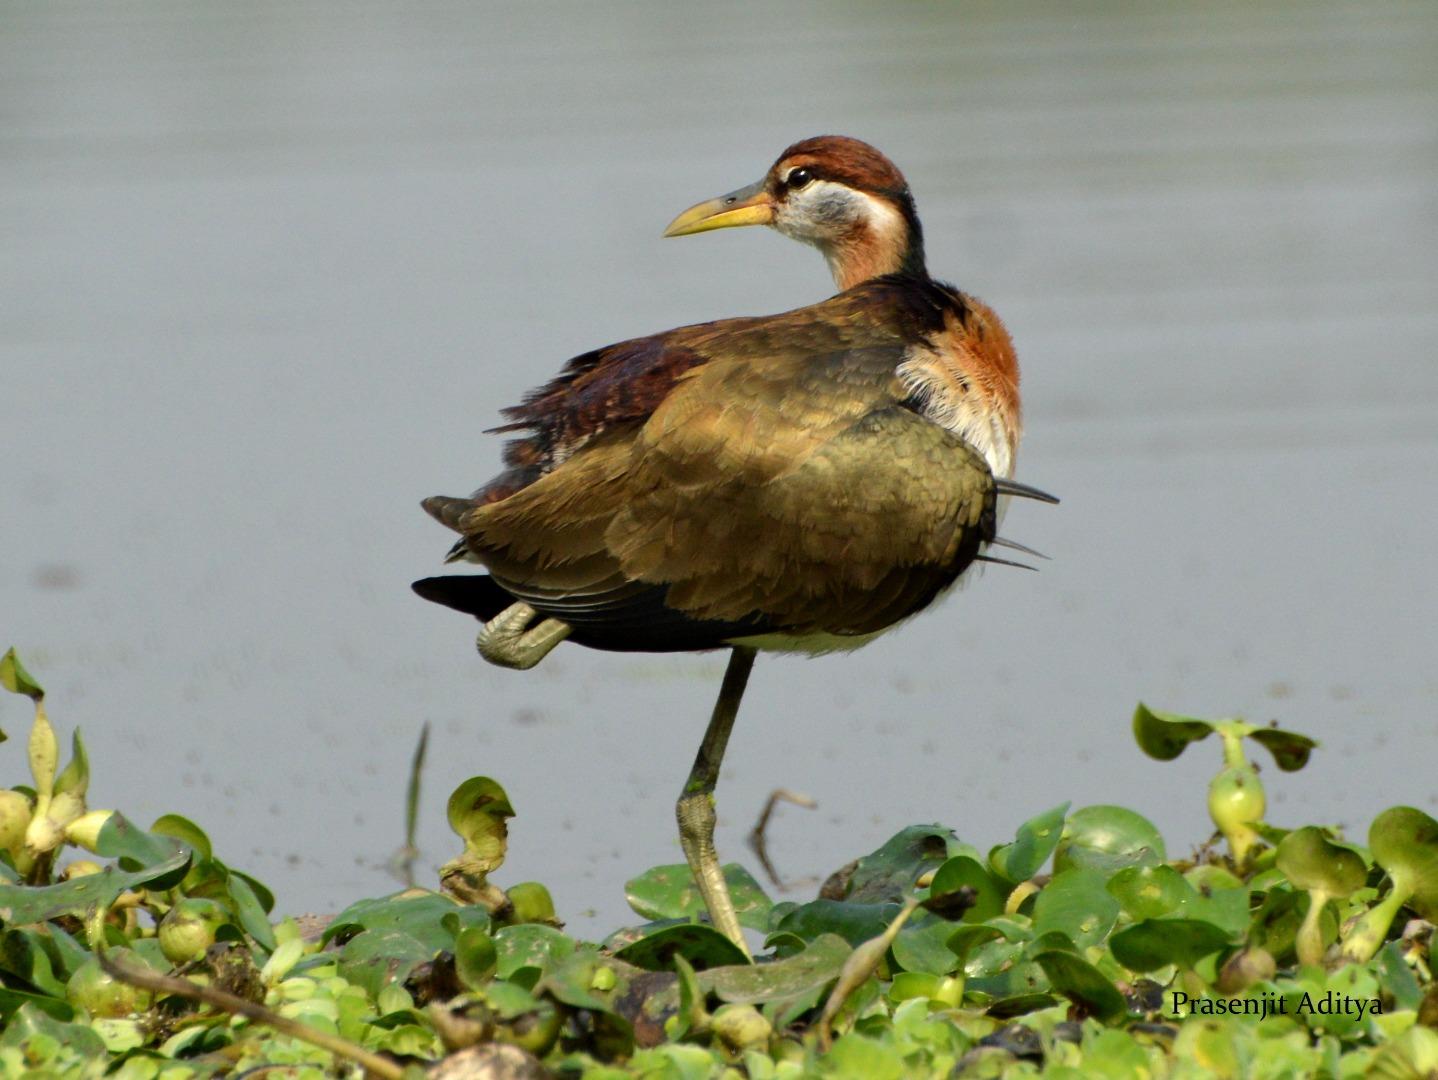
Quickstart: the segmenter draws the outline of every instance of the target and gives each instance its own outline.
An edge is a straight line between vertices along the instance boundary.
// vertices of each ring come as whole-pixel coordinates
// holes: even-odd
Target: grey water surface
[[[1398,801],[1438,809],[1438,5],[1310,3],[503,4],[462,2],[25,4],[0,2],[0,644],[15,643],[51,690],[54,721],[84,727],[94,767],[92,806],[119,806],[140,822],[176,810],[208,826],[220,855],[275,885],[285,910],[325,909],[394,887],[384,865],[401,840],[404,779],[421,724],[434,725],[422,815],[422,875],[456,851],[442,812],[449,789],[476,772],[500,778],[518,810],[500,883],[542,878],[580,931],[624,919],[623,881],[654,863],[680,860],[671,810],[718,686],[722,656],[621,657],[565,647],[526,675],[486,667],[473,652],[473,622],[410,596],[408,581],[436,571],[450,537],[417,508],[423,495],[468,492],[498,467],[497,413],[579,351],[687,322],[803,306],[832,291],[818,255],[758,229],[663,241],[659,231],[680,208],[757,178],[787,142],[827,131],[870,139],[905,169],[920,204],[932,270],[990,301],[1010,325],[1024,366],[1027,430],[1017,476],[1063,496],[1062,506],[1015,505],[1005,532],[1054,556],[1037,575],[995,567],[940,606],[858,653],[820,660],[760,658],[719,789],[721,854],[751,862],[742,840],[770,789],[806,791],[820,809],[779,811],[771,851],[786,877],[812,879],[915,821],[941,820],[984,848],[1052,804],[1121,801],[1153,817],[1179,852],[1205,837],[1203,787],[1219,756],[1207,743],[1166,765],[1143,759],[1128,733],[1133,704],[1281,722],[1325,743],[1302,774],[1266,773],[1274,822],[1341,821],[1362,837],[1374,812]],[[22,783],[27,707],[0,699],[0,781]]]

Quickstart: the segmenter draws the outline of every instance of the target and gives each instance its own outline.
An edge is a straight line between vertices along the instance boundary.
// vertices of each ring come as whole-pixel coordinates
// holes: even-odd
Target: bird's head
[[[906,180],[892,162],[875,148],[857,139],[840,136],[821,136],[800,141],[786,149],[759,182],[691,207],[672,221],[663,235],[680,236],[722,228],[762,224],[818,248],[823,253],[839,288],[844,290],[878,275],[902,272],[926,277],[921,230]]]

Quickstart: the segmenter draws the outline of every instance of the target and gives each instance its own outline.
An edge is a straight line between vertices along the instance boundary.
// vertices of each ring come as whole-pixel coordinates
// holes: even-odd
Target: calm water
[[[542,877],[580,929],[621,918],[625,877],[679,854],[670,810],[718,685],[719,656],[614,657],[566,647],[528,675],[490,669],[474,656],[472,623],[412,598],[407,582],[435,570],[450,537],[417,509],[420,496],[470,490],[497,468],[496,410],[588,347],[690,321],[795,307],[829,293],[816,254],[754,230],[662,242],[658,232],[679,208],[757,177],[789,140],[831,130],[871,139],[901,164],[917,193],[934,270],[991,301],[1010,323],[1024,364],[1028,432],[1018,476],[1063,495],[1062,507],[1016,506],[1005,531],[1055,557],[1038,575],[995,568],[944,606],[855,655],[815,661],[760,659],[719,790],[721,852],[748,858],[741,841],[769,789],[784,784],[818,798],[819,811],[782,810],[771,849],[787,876],[821,875],[911,821],[944,820],[984,847],[1052,803],[1121,800],[1153,816],[1178,850],[1200,839],[1215,746],[1160,766],[1135,751],[1126,724],[1135,699],[1200,714],[1273,718],[1325,740],[1307,772],[1270,779],[1272,819],[1342,821],[1363,831],[1375,810],[1400,800],[1436,811],[1438,743],[1438,542],[1438,6],[1427,4],[703,5],[206,3],[0,4],[0,628],[50,686],[56,723],[84,726],[94,764],[93,803],[149,817],[178,810],[210,826],[220,854],[277,885],[286,909],[320,908],[391,887],[383,864],[400,841],[404,777],[420,724],[434,724],[421,838],[428,867],[453,854],[442,807],[450,787],[474,772],[500,777],[519,811],[503,881]],[[22,739],[0,749],[5,783],[24,779]],[[23,734],[29,711],[0,701],[0,725]]]

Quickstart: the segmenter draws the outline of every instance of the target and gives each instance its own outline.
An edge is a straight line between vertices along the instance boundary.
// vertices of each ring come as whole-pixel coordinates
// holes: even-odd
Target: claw
[[[571,627],[560,619],[548,618],[530,630],[529,625],[539,613],[531,606],[522,602],[516,602],[485,624],[477,636],[476,645],[481,657],[498,666],[519,670],[533,668],[571,633]]]

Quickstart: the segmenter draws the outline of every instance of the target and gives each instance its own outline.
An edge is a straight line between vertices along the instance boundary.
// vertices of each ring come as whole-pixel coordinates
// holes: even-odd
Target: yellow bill
[[[724,228],[772,223],[774,213],[774,200],[764,188],[764,181],[754,184],[719,197],[696,204],[678,215],[668,226],[663,235],[667,237],[687,235]]]

